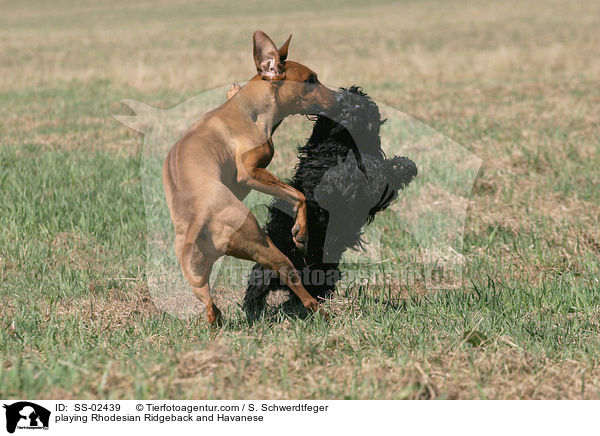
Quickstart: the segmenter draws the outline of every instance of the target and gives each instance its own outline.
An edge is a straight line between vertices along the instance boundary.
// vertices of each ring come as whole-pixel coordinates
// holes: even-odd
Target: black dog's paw
[[[394,157],[390,159],[392,166],[391,177],[393,181],[395,186],[401,189],[405,187],[417,176],[418,172],[417,166],[413,161],[408,158],[404,157]]]

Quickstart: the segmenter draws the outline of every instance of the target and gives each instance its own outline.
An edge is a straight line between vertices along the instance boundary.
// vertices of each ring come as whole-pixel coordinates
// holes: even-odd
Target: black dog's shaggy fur
[[[309,293],[316,298],[325,298],[330,296],[340,278],[339,262],[346,248],[361,246],[361,228],[373,220],[376,214],[388,207],[397,196],[398,191],[410,183],[417,173],[417,168],[412,161],[404,157],[387,158],[381,148],[379,133],[382,121],[377,105],[358,87],[354,86],[348,89],[341,89],[336,112],[318,116],[307,144],[299,149],[299,162],[290,184],[305,194],[307,205],[308,245],[306,255],[297,249],[292,239],[291,229],[294,223],[294,213],[289,204],[277,199],[269,206],[269,217],[264,229],[276,245],[292,262],[300,273],[303,284]],[[244,300],[244,306],[250,318],[256,317],[264,307],[266,297],[270,291],[287,288],[273,273],[256,264],[252,271]]]

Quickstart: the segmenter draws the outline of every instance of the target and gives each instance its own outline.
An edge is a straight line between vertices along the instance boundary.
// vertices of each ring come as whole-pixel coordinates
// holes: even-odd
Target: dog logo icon
[[[16,429],[48,429],[50,416],[51,412],[43,407],[31,402],[22,401],[7,405],[2,405],[6,410],[6,428],[9,433],[14,433]]]

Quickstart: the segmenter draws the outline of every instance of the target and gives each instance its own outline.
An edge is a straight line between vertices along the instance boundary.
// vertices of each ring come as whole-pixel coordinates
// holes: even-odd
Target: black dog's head
[[[336,165],[339,158],[345,159],[349,151],[353,154],[360,169],[364,172],[364,157],[369,156],[383,159],[385,156],[382,150],[379,134],[381,125],[386,121],[381,119],[378,106],[356,85],[349,88],[341,88],[337,94],[338,103],[326,113],[316,116],[315,121],[311,135],[306,144],[298,148],[299,162],[296,167],[296,171],[292,180],[292,185],[299,189],[306,195],[309,202],[313,199],[313,191],[327,170]]]
[[[294,186],[304,192],[309,206],[309,250],[313,255],[326,254],[333,262],[340,258],[344,250],[359,244],[362,226],[372,221],[376,213],[387,208],[398,195],[398,191],[410,183],[417,173],[416,165],[409,158],[397,157],[387,158],[381,148],[380,129],[383,122],[378,106],[356,85],[347,89],[341,88],[339,92],[338,104],[326,114],[319,115],[316,119],[311,136],[305,146],[299,148],[300,161],[292,182]]]
[[[325,113],[316,117],[312,133],[306,146],[302,147],[301,151],[312,152],[324,151],[321,147],[335,145],[329,151],[338,154],[351,148],[356,158],[360,161],[359,155],[366,155],[383,156],[379,137],[380,127],[385,121],[381,119],[379,108],[359,86],[352,86],[348,88],[341,88],[337,94],[337,104]]]

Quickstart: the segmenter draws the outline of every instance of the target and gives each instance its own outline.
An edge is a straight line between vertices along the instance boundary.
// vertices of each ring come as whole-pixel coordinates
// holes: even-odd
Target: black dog
[[[299,148],[299,161],[290,185],[304,193],[307,204],[308,244],[306,255],[297,249],[292,239],[291,229],[294,223],[294,212],[286,202],[276,199],[269,206],[269,217],[264,229],[274,243],[292,262],[298,270],[305,288],[314,298],[326,298],[331,295],[340,279],[339,263],[345,249],[361,246],[362,226],[373,221],[375,214],[387,208],[398,195],[398,191],[410,183],[417,173],[416,165],[406,157],[394,157],[387,159],[381,148],[379,133],[383,122],[378,107],[359,87],[354,86],[348,89],[340,89],[340,102],[334,112],[317,116],[311,136],[305,146]],[[251,319],[255,318],[263,308],[269,291],[286,288],[273,271],[266,270],[257,263],[251,273],[244,301],[244,308]]]

